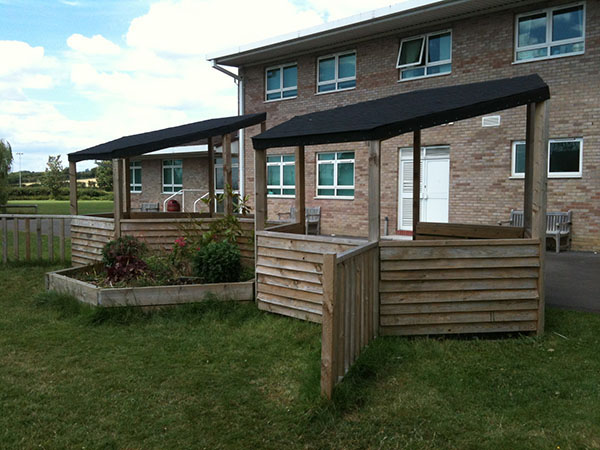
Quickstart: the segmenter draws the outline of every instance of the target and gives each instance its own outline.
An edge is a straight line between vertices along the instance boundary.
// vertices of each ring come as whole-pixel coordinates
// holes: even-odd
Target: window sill
[[[320,92],[316,92],[315,95],[323,95],[335,93],[348,91],[355,90],[356,88],[356,86],[354,87],[342,89],[338,89],[329,91]]]
[[[544,61],[571,57],[584,55],[585,51],[581,52],[578,52],[566,54],[550,56],[548,56],[540,58],[534,58],[525,60],[513,61],[512,64],[514,65]]]
[[[268,100],[264,100],[263,103],[274,103],[289,100],[293,100],[298,98],[298,96],[293,96],[295,97],[289,97],[276,99]]]
[[[316,196],[312,198],[315,200],[354,200],[355,197],[354,196],[350,197],[336,196]]]
[[[581,173],[576,173],[578,174],[548,174],[547,178],[550,179],[579,179],[583,178]]]
[[[267,198],[278,199],[295,199],[295,194],[294,196],[290,195],[267,195]]]
[[[130,191],[130,194],[140,194],[143,192],[141,191]]]
[[[438,74],[426,75],[418,77],[409,78],[405,79],[400,79],[399,78],[398,83],[410,82],[410,81],[427,79],[428,78],[433,78],[450,75],[452,74],[451,70],[450,72],[442,73]]]
[[[511,180],[523,180],[525,178],[524,175],[512,175],[508,178]]]

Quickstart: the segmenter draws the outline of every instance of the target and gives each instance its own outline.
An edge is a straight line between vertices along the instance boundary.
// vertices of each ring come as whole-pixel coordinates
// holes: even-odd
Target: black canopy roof
[[[206,142],[207,138],[224,135],[252,125],[258,124],[266,120],[266,113],[244,115],[212,119],[124,137],[76,152],[69,154],[68,158],[71,163],[86,160],[105,160],[135,156],[166,148],[195,143],[200,144]]]
[[[396,136],[404,133],[507,109],[534,102],[542,101],[550,98],[549,88],[537,74],[520,77],[438,88],[414,91],[328,110],[295,117],[258,135],[253,138],[253,147],[258,150],[277,147],[324,144],[342,142],[381,140]]]

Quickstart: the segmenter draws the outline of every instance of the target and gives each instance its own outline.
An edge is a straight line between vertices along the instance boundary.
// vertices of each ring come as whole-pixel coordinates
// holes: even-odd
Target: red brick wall
[[[546,2],[516,11],[507,11],[449,23],[421,30],[415,30],[351,45],[249,67],[242,68],[245,86],[245,113],[266,111],[268,128],[297,115],[413,90],[538,73],[551,87],[550,116],[550,138],[583,137],[583,175],[579,179],[548,179],[548,210],[573,210],[573,248],[600,250],[600,1],[589,0],[586,5],[586,53],[582,55],[513,65],[514,25],[515,14],[566,2]],[[523,179],[510,179],[511,161],[511,141],[525,139],[525,107],[500,112],[502,122],[499,128],[481,128],[481,117],[422,131],[422,145],[449,145],[451,149],[450,188],[450,222],[495,224],[498,220],[507,220],[511,209],[522,209]],[[331,146],[308,147],[306,158],[307,205],[322,207],[324,233],[367,235],[366,148],[364,142]],[[399,83],[395,66],[400,39],[423,32],[452,29],[452,74]],[[355,200],[324,200],[315,198],[315,152],[333,149],[356,150]],[[323,54],[354,49],[357,53],[357,85],[355,90],[316,95],[316,59]],[[410,134],[384,141],[382,148],[382,218],[388,216],[391,234],[397,229],[398,148],[412,145]],[[264,71],[268,64],[298,62],[298,98],[264,103]],[[249,128],[245,134],[246,156],[246,193],[253,194],[254,169],[251,137],[261,131],[257,126]],[[294,201],[290,199],[269,199],[269,217],[276,217],[276,212],[287,211]],[[273,149],[268,153],[279,154],[294,149]]]

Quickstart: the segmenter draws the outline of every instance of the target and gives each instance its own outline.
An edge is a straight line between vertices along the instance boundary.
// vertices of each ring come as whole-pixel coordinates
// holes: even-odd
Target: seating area
[[[321,229],[321,207],[306,207],[305,210],[305,234],[309,234],[320,235]],[[297,223],[296,207],[292,206],[289,213],[278,213],[279,220],[293,223]]]
[[[565,250],[570,248],[571,238],[572,211],[565,212],[546,212],[546,237],[554,239],[555,245],[555,252],[559,254],[563,241]],[[498,222],[498,225],[509,225],[509,226],[522,228],[524,219],[523,211],[517,210],[511,210],[509,221],[502,221]]]

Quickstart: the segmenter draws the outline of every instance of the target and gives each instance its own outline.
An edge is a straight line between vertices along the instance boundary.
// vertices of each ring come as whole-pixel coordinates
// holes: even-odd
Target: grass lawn
[[[337,390],[331,403],[319,398],[320,352],[320,326],[257,311],[253,305],[214,303],[185,306],[147,314],[132,310],[93,310],[58,296],[39,295],[43,287],[43,273],[51,267],[13,265],[0,268],[0,389],[0,448],[312,448],[503,449],[583,449],[600,448],[600,316],[555,310],[547,313],[547,333],[543,338],[475,339],[380,338],[372,343]]]
[[[70,205],[69,201],[55,200],[12,200],[7,203],[9,204],[30,205],[38,205],[38,214],[70,215]],[[99,200],[80,200],[78,203],[79,214],[109,213],[113,211],[113,201]],[[32,214],[33,210],[30,208],[26,208],[21,211],[21,210],[11,208],[7,213],[15,213]]]
[[[31,261],[39,262],[37,256],[37,235],[35,229],[35,224],[32,223],[30,237],[30,255]],[[7,257],[9,261],[15,262],[14,251],[14,246],[13,231],[7,231]],[[19,234],[19,261],[26,261],[26,233],[22,230]],[[48,261],[49,257],[48,250],[48,236],[42,233],[41,258],[42,261]],[[60,240],[56,233],[53,240],[54,248],[54,260],[58,261],[60,257]],[[65,263],[69,263],[71,258],[71,238],[65,238]],[[2,249],[2,238],[0,235],[0,249]],[[9,229],[12,230],[12,223],[9,223]],[[2,264],[2,256],[0,253],[0,264]]]

